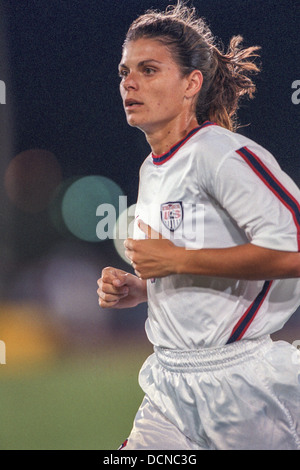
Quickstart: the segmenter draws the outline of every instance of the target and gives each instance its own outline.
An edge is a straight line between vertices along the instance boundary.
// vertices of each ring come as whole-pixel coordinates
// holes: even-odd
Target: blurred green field
[[[115,450],[124,441],[130,431],[135,414],[143,396],[137,382],[139,370],[148,353],[143,346],[129,350],[128,346],[124,349],[120,348],[118,352],[101,352],[72,356],[22,370],[18,369],[12,373],[7,365],[0,365],[0,450]]]
[[[0,450],[115,450],[122,444],[130,432],[135,414],[144,396],[138,384],[138,373],[144,361],[153,349],[142,333],[101,340],[101,350],[92,351],[82,345],[82,350],[71,353],[70,350],[61,349],[56,342],[45,334],[44,328],[38,327],[36,320],[30,322],[27,314],[23,320],[18,316],[14,319],[11,311],[5,324],[0,322],[0,329],[7,348],[6,364],[0,365]],[[299,337],[299,326],[291,324],[291,326],[274,335],[274,339],[284,339],[291,342]]]

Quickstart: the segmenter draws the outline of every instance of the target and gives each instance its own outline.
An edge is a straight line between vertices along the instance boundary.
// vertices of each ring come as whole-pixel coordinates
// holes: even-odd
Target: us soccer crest
[[[165,227],[172,232],[173,232],[181,225],[183,218],[183,208],[182,203],[181,201],[178,201],[174,202],[169,202],[161,204],[161,219]]]

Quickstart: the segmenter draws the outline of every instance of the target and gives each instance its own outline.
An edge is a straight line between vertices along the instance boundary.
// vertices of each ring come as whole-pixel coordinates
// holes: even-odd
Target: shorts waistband
[[[156,347],[154,349],[158,362],[166,369],[173,371],[209,371],[218,369],[222,369],[244,361],[256,354],[259,350],[272,344],[272,340],[268,334],[257,339],[241,340],[237,342],[214,348],[206,348],[194,350],[175,350]]]

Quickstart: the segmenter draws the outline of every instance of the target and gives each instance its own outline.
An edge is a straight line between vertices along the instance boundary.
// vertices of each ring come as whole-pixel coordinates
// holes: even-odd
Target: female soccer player
[[[259,71],[254,62],[258,47],[241,48],[241,36],[232,38],[228,52],[224,53],[216,45],[214,37],[204,21],[196,16],[195,10],[180,4],[163,12],[148,12],[133,22],[126,36],[119,71],[121,78],[120,88],[128,124],[143,130],[152,151],[141,166],[134,238],[125,241],[126,253],[135,271],[135,275],[112,267],[105,268],[98,282],[99,305],[103,308],[124,308],[148,301],[147,335],[155,350],[143,366],[138,379],[145,396],[124,449],[188,449],[193,450],[300,449],[300,362],[296,349],[286,342],[272,342],[270,334],[280,329],[299,306],[300,279],[300,191],[290,178],[282,171],[273,156],[261,146],[236,132],[236,114],[242,95],[252,96],[255,89],[250,73]]]

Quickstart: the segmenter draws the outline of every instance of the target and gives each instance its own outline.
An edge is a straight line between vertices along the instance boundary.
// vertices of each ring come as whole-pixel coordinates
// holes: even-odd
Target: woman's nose
[[[126,90],[131,89],[138,89],[138,83],[136,75],[132,72],[131,72],[125,77],[123,81],[123,85]]]

